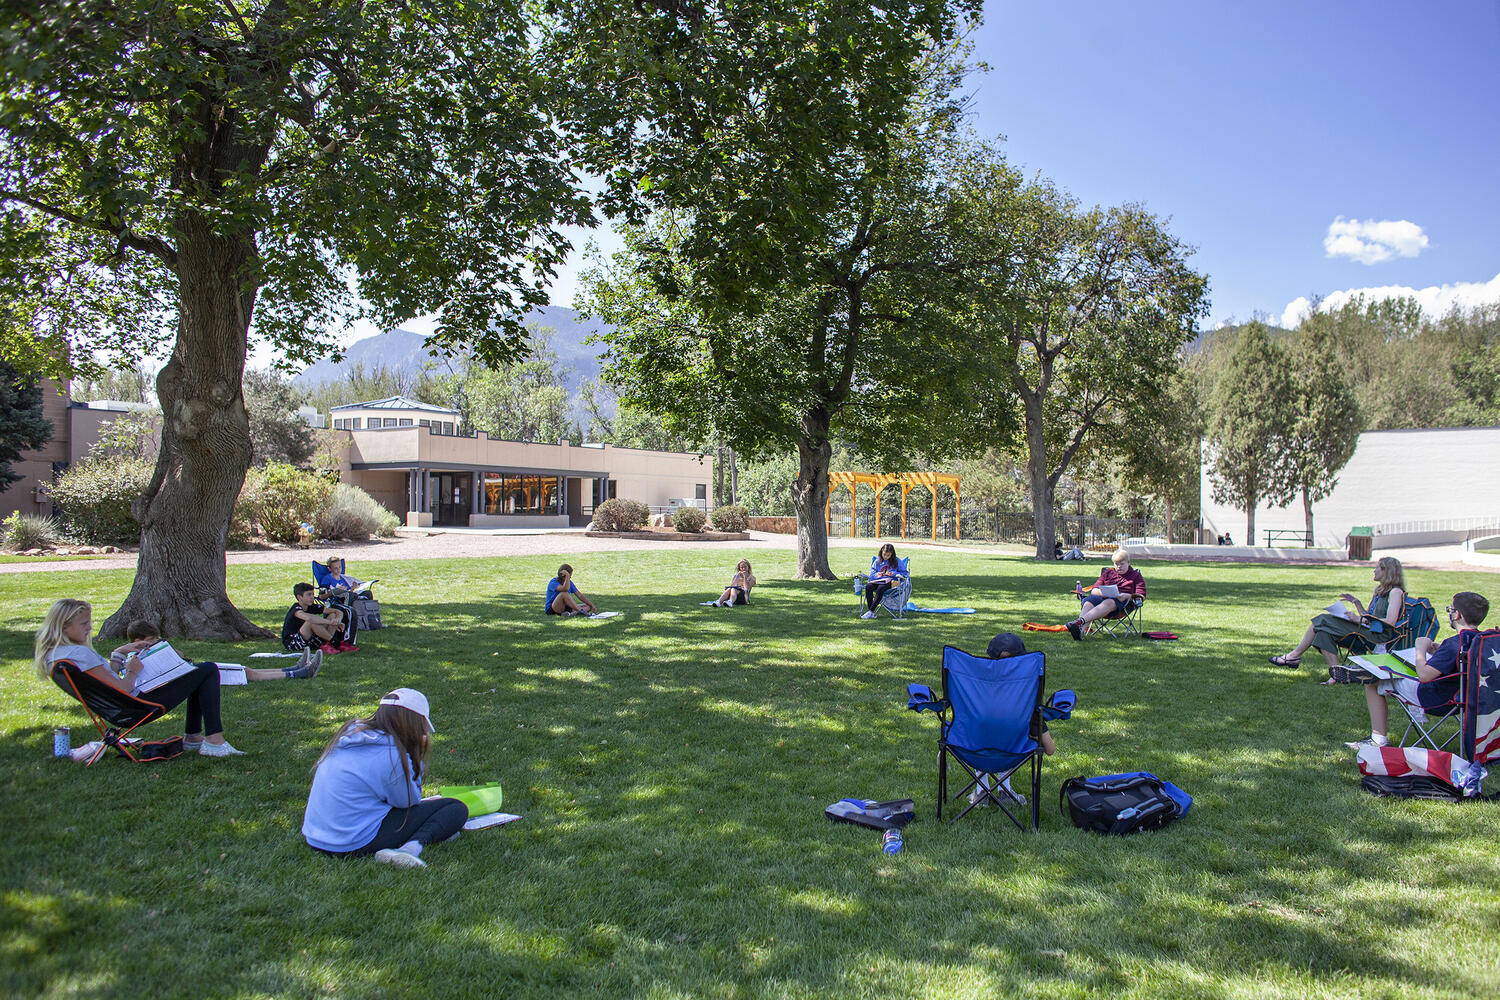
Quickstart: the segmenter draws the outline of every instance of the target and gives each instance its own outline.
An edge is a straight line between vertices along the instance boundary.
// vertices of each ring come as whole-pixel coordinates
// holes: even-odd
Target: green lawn
[[[81,711],[30,669],[32,634],[52,599],[89,597],[101,621],[129,588],[125,570],[0,576],[5,840],[0,918],[0,996],[13,997],[916,997],[1485,997],[1500,991],[1500,804],[1380,801],[1362,792],[1346,740],[1368,732],[1361,692],[1267,665],[1340,590],[1367,591],[1367,569],[1146,563],[1148,625],[1180,633],[1176,643],[1027,636],[1048,654],[1048,685],[1079,691],[1074,719],[1053,726],[1061,750],[1043,769],[1043,831],[1024,835],[991,810],[946,828],[935,821],[935,721],[904,710],[907,682],[936,683],[944,643],[980,651],[994,632],[1065,615],[1079,567],[1007,557],[915,550],[916,600],[929,606],[974,605],[980,614],[859,622],[849,584],[794,582],[792,554],[719,549],[570,556],[580,586],[621,619],[565,622],[541,616],[541,591],[556,558],[360,564],[360,576],[376,576],[388,629],[363,637],[361,653],[332,658],[319,679],[226,689],[226,735],[249,756],[137,766],[112,758],[90,768],[49,758],[52,726],[70,724],[79,743],[87,724]],[[519,822],[430,849],[427,872],[315,856],[298,836],[311,763],[336,725],[403,683],[430,695],[437,727],[432,782],[502,781]],[[1110,840],[1075,830],[1057,813],[1057,787],[1065,776],[1155,770],[1195,796],[1191,817],[1159,833]],[[843,795],[918,800],[903,856],[883,856],[876,832],[828,823],[821,809]],[[279,625],[296,567],[231,566],[230,593],[254,620]],[[1440,608],[1461,588],[1500,598],[1495,576],[1416,572],[1408,582]],[[753,607],[725,611],[695,606],[716,594],[744,553],[761,579]],[[188,656],[240,661],[256,647],[182,643]],[[835,569],[845,575],[867,564],[868,552],[835,549]],[[180,709],[156,731],[179,732]]]

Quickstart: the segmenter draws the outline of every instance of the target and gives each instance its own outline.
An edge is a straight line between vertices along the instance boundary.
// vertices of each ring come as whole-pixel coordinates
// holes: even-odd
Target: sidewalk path
[[[447,531],[430,535],[406,535],[363,542],[337,542],[303,549],[267,549],[227,552],[227,565],[260,564],[306,564],[316,555],[337,552],[358,564],[376,561],[567,554],[673,548],[690,544],[693,551],[704,551],[704,544],[589,537],[577,531],[544,533]],[[1462,546],[1433,546],[1413,549],[1382,550],[1376,555],[1395,555],[1408,568],[1476,572],[1500,572],[1500,568],[1463,563]],[[135,569],[136,554],[127,553],[104,558],[0,564],[0,574],[15,573]],[[1030,551],[1019,546],[981,546],[934,543],[913,539],[895,543],[905,549],[959,552],[980,555],[1023,555]],[[708,543],[733,548],[796,549],[795,535],[752,532],[749,542]],[[873,551],[877,544],[873,539],[840,537],[828,539],[830,548],[859,548]]]

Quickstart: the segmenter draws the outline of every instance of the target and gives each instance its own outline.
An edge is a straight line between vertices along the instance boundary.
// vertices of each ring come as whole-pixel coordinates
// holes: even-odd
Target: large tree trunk
[[[1028,452],[1027,468],[1033,507],[1033,517],[1037,559],[1053,560],[1055,532],[1054,501],[1054,485],[1048,474],[1046,448],[1041,407],[1041,398],[1039,394],[1036,399],[1025,399],[1025,428]]]
[[[738,506],[738,489],[737,460],[734,448],[732,446],[728,449],[730,484],[730,502]]]
[[[1258,504],[1258,497],[1250,499],[1247,505],[1247,523],[1245,544],[1252,546],[1255,544],[1255,518],[1256,508]]]
[[[153,622],[164,636],[203,639],[238,639],[273,635],[241,615],[227,597],[225,554],[230,517],[252,456],[248,420],[241,393],[248,329],[256,292],[244,282],[256,254],[253,238],[215,235],[201,218],[181,223],[178,264],[180,306],[178,335],[172,356],[156,379],[163,415],[161,447],[153,480],[133,509],[143,528],[136,575],[126,603],[101,626],[100,636],[123,636],[128,621],[143,619]]]
[[[829,439],[829,421],[823,410],[817,410],[802,419],[803,432],[799,439],[799,474],[792,484],[792,497],[797,516],[798,554],[797,579],[838,579],[831,570],[828,560],[827,528],[825,517],[829,490],[828,477],[832,449]]]

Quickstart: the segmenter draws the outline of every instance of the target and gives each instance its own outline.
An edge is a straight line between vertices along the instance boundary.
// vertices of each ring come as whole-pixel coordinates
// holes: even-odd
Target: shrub
[[[594,515],[594,526],[596,530],[607,531],[627,531],[636,529],[646,524],[650,517],[649,508],[643,503],[633,500],[615,498],[606,501],[596,507]]]
[[[712,524],[714,529],[723,532],[742,532],[747,529],[749,521],[749,511],[742,505],[726,505],[715,508],[712,514]]]
[[[21,513],[17,510],[0,523],[0,534],[3,538],[4,546],[14,551],[21,551],[29,549],[50,548],[59,541],[57,526],[50,518]]]
[[[246,502],[250,519],[259,524],[266,536],[275,541],[287,544],[296,543],[302,523],[313,523],[329,504],[333,491],[333,485],[316,475],[282,463],[271,463],[258,470],[255,475],[248,475],[240,497]]]
[[[315,522],[316,532],[320,537],[355,540],[363,540],[374,534],[388,535],[393,533],[399,522],[398,518],[361,489],[347,484],[338,484],[334,488],[328,503]]]
[[[149,485],[153,471],[153,464],[137,457],[119,456],[87,460],[73,465],[55,477],[50,492],[59,522],[67,533],[88,544],[127,543],[139,541],[140,527],[131,512],[131,505]]]
[[[673,525],[678,532],[689,533],[695,533],[703,530],[708,515],[701,508],[685,506],[679,508],[672,514]]]

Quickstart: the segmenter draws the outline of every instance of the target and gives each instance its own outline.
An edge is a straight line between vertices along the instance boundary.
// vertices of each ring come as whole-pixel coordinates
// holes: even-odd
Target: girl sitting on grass
[[[410,688],[399,688],[383,696],[371,717],[347,721],[334,735],[316,763],[302,828],[304,839],[312,849],[338,857],[373,855],[377,861],[405,868],[427,867],[420,856],[425,846],[455,838],[468,817],[467,806],[453,798],[421,799],[432,726],[428,701],[422,693]]]
[[[562,564],[554,578],[548,582],[544,608],[546,614],[565,616],[577,615],[585,611],[590,615],[597,614],[597,608],[576,586],[572,581],[573,569],[570,564]]]
[[[168,710],[185,701],[187,705],[184,744],[186,750],[210,757],[223,757],[242,754],[225,740],[220,714],[219,670],[214,663],[195,663],[192,671],[144,692],[138,692],[138,678],[144,666],[132,644],[120,647],[122,675],[117,675],[108,661],[91,647],[91,606],[83,600],[60,599],[51,607],[35,637],[35,665],[40,678],[50,679],[54,665],[65,660],[115,689],[161,705]]]
[[[721,596],[712,605],[719,607],[730,607],[736,605],[748,605],[748,597],[756,581],[751,571],[751,563],[746,559],[741,559],[737,565],[736,572]]]

